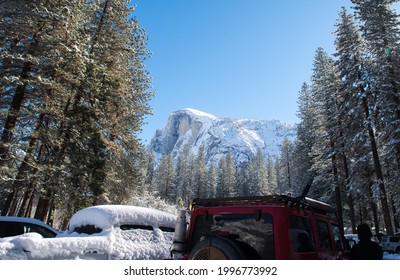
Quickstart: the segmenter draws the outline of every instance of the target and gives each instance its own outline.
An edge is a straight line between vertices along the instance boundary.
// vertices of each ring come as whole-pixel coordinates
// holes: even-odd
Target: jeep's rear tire
[[[215,236],[212,236],[201,241],[196,244],[192,250],[189,256],[189,260],[237,260],[246,259],[246,255],[237,243],[227,238]]]

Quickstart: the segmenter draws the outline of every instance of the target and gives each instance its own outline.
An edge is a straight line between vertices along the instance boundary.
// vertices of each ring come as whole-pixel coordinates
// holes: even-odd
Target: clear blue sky
[[[321,46],[330,54],[334,54],[334,30],[340,8],[345,5],[350,12],[351,0],[167,0],[131,0],[138,5],[134,13],[147,33],[149,40],[148,48],[154,53],[145,63],[151,74],[156,95],[150,103],[154,114],[147,117],[140,136],[145,144],[149,142],[156,129],[165,126],[169,113],[188,107],[207,112],[221,118],[253,118],[267,120],[277,119],[294,125],[297,121],[297,98],[303,82],[309,83],[316,49]]]

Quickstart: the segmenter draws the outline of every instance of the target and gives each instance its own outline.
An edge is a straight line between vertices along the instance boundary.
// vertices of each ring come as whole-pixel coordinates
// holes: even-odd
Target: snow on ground
[[[386,252],[385,251],[383,259],[386,260],[400,260],[400,254],[390,254]]]

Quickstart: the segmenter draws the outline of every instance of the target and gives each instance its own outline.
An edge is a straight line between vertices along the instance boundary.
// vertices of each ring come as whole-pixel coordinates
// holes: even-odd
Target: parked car
[[[400,235],[395,235],[397,236],[383,236],[382,239],[381,243],[382,249],[385,252],[400,254]]]
[[[176,216],[159,210],[141,207],[118,205],[103,205],[85,208],[75,213],[70,220],[69,229],[59,234],[56,238],[46,239],[36,235],[22,235],[7,241],[23,249],[27,259],[41,259],[45,260],[56,259],[91,259],[95,260],[106,259],[122,259],[126,260],[135,259],[170,259],[170,248],[172,244]],[[0,242],[0,254],[2,244]],[[8,247],[3,243],[4,248]]]
[[[31,218],[22,217],[6,216],[0,216],[0,238],[21,235],[27,233],[36,233],[40,234],[43,238],[52,238],[56,236],[59,232],[55,229],[41,221],[37,219]]]
[[[344,245],[344,236],[333,209],[327,204],[318,201],[303,197],[296,198],[283,195],[273,195],[258,197],[241,197],[209,199],[194,199],[190,206],[190,221],[188,227],[184,210],[178,217],[172,252],[176,258],[197,260],[216,259],[281,259],[285,260],[292,259],[341,259],[346,258],[347,252]]]

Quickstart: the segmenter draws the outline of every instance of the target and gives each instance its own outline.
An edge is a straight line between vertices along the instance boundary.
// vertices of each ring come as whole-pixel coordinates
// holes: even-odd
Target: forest
[[[188,146],[174,163],[170,155],[164,155],[156,165],[153,154],[146,152],[138,136],[146,116],[153,112],[148,102],[155,96],[150,74],[143,63],[152,54],[147,48],[147,35],[135,16],[135,9],[127,0],[3,0],[0,5],[0,204],[1,214],[35,217],[51,224],[59,222],[61,229],[75,211],[87,206],[101,204],[132,204],[141,201],[161,201],[184,208],[193,197],[213,197],[282,194],[298,195],[309,181],[314,180],[309,196],[332,204],[346,229],[353,233],[358,222],[367,222],[376,229],[392,234],[399,229],[400,194],[397,189],[400,181],[400,44],[399,16],[391,7],[395,0],[351,0],[352,10],[343,8],[339,11],[335,29],[335,54],[328,54],[322,47],[315,51],[311,80],[299,88],[297,138],[293,143],[286,139],[282,144],[279,156],[264,158],[260,152],[246,164],[237,167],[228,153],[217,166],[206,165],[204,148],[196,155],[192,155]]]

